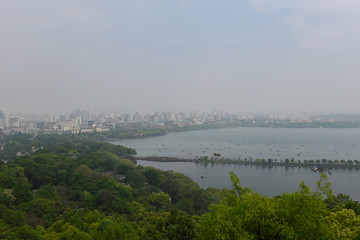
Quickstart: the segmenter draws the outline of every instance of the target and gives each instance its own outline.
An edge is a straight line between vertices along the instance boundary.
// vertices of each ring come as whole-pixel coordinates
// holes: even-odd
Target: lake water
[[[250,157],[254,158],[276,158],[280,160],[293,157],[297,160],[320,159],[324,158],[333,160],[354,159],[360,160],[360,129],[297,129],[249,128],[227,128],[218,129],[173,133],[163,136],[138,139],[129,139],[112,142],[136,149],[139,156],[164,156],[186,158],[195,158],[195,156],[212,156],[214,152],[220,152],[223,157],[228,158]],[[211,187],[223,188],[231,186],[229,179],[229,172],[234,171],[238,176],[243,186],[249,187],[262,194],[272,196],[296,190],[302,178],[307,185],[314,189],[320,174],[305,168],[296,168],[254,166],[206,164],[179,162],[157,162],[137,161],[141,165],[154,167],[165,170],[172,170],[183,173],[191,178],[204,188]],[[333,174],[328,177],[333,186],[334,193],[340,193],[349,194],[352,198],[360,200],[360,171],[353,169],[334,169]]]

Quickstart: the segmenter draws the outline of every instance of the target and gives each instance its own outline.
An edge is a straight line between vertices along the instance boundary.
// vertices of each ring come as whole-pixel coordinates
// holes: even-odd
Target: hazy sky
[[[59,1],[39,0],[0,0],[0,110],[11,112],[57,113],[70,111],[76,108],[86,108],[96,111],[137,111],[141,112],[194,110],[209,111],[215,107],[230,112],[280,111],[285,112],[360,112],[360,0],[126,0],[63,0]]]

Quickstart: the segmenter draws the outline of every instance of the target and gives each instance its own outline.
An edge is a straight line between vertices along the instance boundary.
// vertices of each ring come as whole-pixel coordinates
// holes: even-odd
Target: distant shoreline
[[[108,132],[90,133],[82,133],[80,134],[87,137],[90,139],[97,141],[104,141],[113,142],[117,140],[128,139],[135,139],[162,136],[166,135],[170,133],[183,132],[203,130],[207,130],[227,128],[259,128],[282,129],[317,129],[321,128],[330,129],[355,129],[360,128],[360,122],[321,122],[315,121],[311,123],[293,123],[289,122],[283,123],[254,123],[244,122],[238,121],[240,122],[233,122],[213,123],[198,125],[178,127],[179,126],[165,127],[134,128],[124,129],[120,128],[112,129]]]

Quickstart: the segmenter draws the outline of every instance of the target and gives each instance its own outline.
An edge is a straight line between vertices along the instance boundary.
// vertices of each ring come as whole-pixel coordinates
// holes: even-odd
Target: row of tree
[[[300,161],[302,160],[295,160],[295,158],[287,158],[283,159],[269,158],[268,159],[262,158],[255,158],[249,157],[241,158],[241,155],[237,158],[230,158],[211,156],[212,157],[206,156],[197,156],[196,155],[195,160],[201,162],[212,162],[235,163],[256,163],[269,164],[276,163],[281,165],[282,164],[289,165],[287,164],[300,165],[305,165],[303,166],[314,164],[320,165],[319,164],[334,166],[339,165],[355,166],[359,166],[360,165],[360,161],[358,160],[330,160],[326,159],[306,160]]]

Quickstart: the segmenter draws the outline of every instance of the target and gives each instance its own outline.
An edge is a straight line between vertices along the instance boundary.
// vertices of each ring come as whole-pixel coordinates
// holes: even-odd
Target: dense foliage
[[[232,173],[233,190],[202,189],[188,177],[172,171],[164,171],[149,167],[137,166],[132,157],[137,151],[128,148],[107,143],[87,141],[83,136],[65,135],[43,135],[35,138],[25,135],[4,138],[4,148],[1,152],[0,158],[7,161],[0,166],[0,239],[11,239],[360,239],[360,205],[345,195],[332,196],[330,185],[324,174],[319,181],[317,190],[313,191],[301,183],[298,191],[271,198],[255,193],[250,189],[241,187],[239,179]]]

